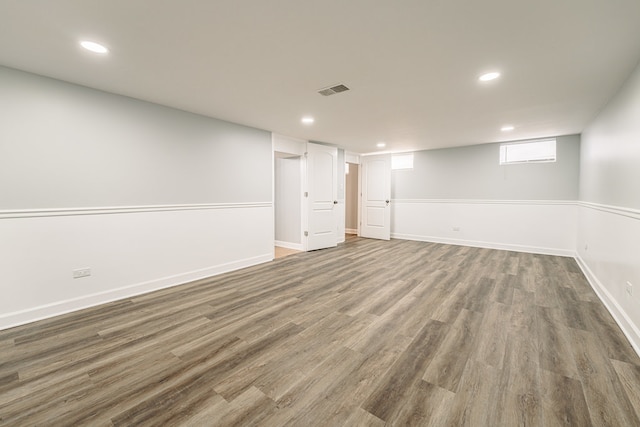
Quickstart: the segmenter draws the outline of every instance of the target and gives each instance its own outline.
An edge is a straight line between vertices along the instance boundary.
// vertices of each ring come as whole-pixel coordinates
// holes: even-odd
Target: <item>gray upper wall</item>
[[[397,199],[469,199],[492,200],[577,200],[579,192],[580,135],[557,137],[557,161],[549,163],[518,164],[499,166],[499,151],[500,143],[496,143],[445,149],[420,151],[414,153],[414,170],[392,170],[392,198]]]
[[[268,132],[59,81],[0,66],[0,118],[0,209],[16,209],[125,206],[177,204],[255,202],[271,202],[272,159],[271,136]]]
[[[587,128],[582,134],[581,165],[580,199],[584,201],[635,209],[640,209],[640,63],[618,93]]]

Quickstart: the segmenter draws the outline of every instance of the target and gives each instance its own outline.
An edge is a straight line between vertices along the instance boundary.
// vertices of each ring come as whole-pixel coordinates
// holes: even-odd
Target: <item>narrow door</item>
[[[361,157],[361,195],[362,199],[361,220],[361,226],[360,235],[363,237],[387,240],[390,240],[390,173],[391,171],[389,155]]]
[[[307,148],[307,174],[308,223],[307,250],[313,250],[337,246],[338,213],[337,204],[337,148],[308,143]]]

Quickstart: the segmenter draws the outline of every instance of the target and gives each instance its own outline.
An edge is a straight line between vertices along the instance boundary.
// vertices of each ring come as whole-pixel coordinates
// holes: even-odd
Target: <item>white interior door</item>
[[[307,250],[313,250],[337,246],[338,213],[337,204],[337,148],[308,143],[307,148],[307,179],[308,221]]]
[[[391,193],[390,188],[391,174],[390,155],[383,155],[381,156],[366,156],[361,158],[361,216],[361,222],[360,235],[363,237],[390,240],[390,197]]]

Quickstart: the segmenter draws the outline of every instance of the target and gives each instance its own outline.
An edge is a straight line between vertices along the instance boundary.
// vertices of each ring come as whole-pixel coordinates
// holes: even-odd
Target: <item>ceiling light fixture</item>
[[[380,142],[375,145],[379,148],[384,148],[386,145],[386,143],[382,142]]]
[[[479,80],[483,82],[490,81],[498,78],[501,74],[498,72],[490,72],[485,74],[484,74],[479,77]]]
[[[511,131],[515,129],[514,126],[510,125],[506,125],[501,128],[501,131],[506,132],[507,132]]]
[[[313,124],[315,120],[314,119],[313,117],[310,117],[306,116],[308,117],[303,117],[301,120],[302,123],[308,125]]]
[[[109,52],[108,48],[107,48],[103,45],[95,42],[89,41],[83,41],[79,43],[83,48],[92,52],[100,54],[105,54]]]

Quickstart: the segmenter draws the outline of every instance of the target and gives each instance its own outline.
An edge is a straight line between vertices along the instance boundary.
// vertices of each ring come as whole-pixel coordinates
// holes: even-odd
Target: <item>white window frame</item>
[[[392,154],[391,159],[391,170],[406,170],[414,168],[414,153],[403,153],[399,154]]]
[[[557,142],[555,138],[544,138],[546,139],[531,140],[508,143],[504,143],[500,145],[499,156],[499,164],[502,165],[516,164],[537,163],[547,163],[556,162],[557,158]],[[553,150],[553,155],[549,154],[548,156],[534,156],[527,158],[516,160],[509,160],[509,147],[515,147],[527,145],[532,146],[539,143],[547,144],[552,142]]]

